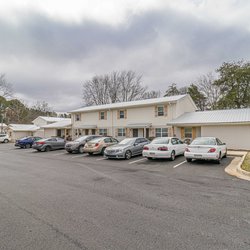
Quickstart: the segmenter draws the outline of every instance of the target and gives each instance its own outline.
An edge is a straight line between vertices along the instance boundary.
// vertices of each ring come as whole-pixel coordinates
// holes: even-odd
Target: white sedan
[[[170,158],[171,160],[175,160],[175,156],[178,155],[183,155],[187,146],[187,144],[185,144],[180,140],[178,138],[172,137],[159,137],[154,139],[151,143],[143,147],[143,156],[149,159],[156,158]]]
[[[193,158],[194,159],[213,160],[215,160],[219,164],[222,158],[227,156],[227,149],[226,144],[221,142],[218,138],[212,137],[199,137],[192,141],[193,142],[189,145],[188,145],[185,151],[185,155],[187,162],[191,162]]]

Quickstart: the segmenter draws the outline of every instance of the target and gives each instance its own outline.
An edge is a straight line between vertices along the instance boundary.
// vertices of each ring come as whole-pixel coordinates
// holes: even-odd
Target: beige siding
[[[56,136],[57,134],[57,133],[56,129],[50,129],[46,128],[48,129],[44,129],[44,137],[47,138],[51,137],[52,136]]]
[[[33,124],[39,127],[44,126],[48,124],[45,120],[39,117],[37,117],[33,122]]]
[[[222,125],[220,126],[205,126],[201,127],[201,135],[204,136],[213,136],[218,137],[221,141],[226,143],[229,149],[241,149],[250,150],[250,125]]]
[[[193,103],[187,95],[186,97],[179,100],[178,101],[176,106],[174,107],[173,118],[174,119],[178,117],[184,113],[188,112],[192,112],[196,111],[196,108]]]
[[[33,134],[33,132],[20,131],[12,132],[14,131],[9,131],[9,136],[11,132],[11,141],[13,142],[18,139],[28,136],[32,136]]]

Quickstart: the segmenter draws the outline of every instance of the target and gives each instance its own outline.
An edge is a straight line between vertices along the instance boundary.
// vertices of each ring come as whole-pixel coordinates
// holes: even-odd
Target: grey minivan
[[[143,148],[144,146],[150,143],[151,142],[147,139],[142,137],[139,137],[135,138],[127,138],[122,140],[122,141],[115,145],[109,147],[105,149],[104,154],[105,157],[110,158],[118,158],[116,159],[122,158],[129,159],[133,156],[142,154]]]

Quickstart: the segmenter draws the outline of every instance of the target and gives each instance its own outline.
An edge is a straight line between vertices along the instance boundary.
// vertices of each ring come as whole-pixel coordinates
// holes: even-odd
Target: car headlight
[[[122,153],[124,151],[122,149],[118,149],[114,152],[118,153]]]

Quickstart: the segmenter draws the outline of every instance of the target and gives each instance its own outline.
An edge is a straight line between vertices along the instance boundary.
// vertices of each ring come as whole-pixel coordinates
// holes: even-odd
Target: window
[[[157,109],[157,116],[164,116],[164,106],[158,106]]]
[[[79,114],[75,114],[75,121],[80,121],[81,119],[81,115]]]
[[[118,136],[124,137],[125,135],[125,128],[118,128]]]
[[[192,128],[191,127],[189,128],[184,128],[184,137],[187,138],[192,138]]]
[[[125,118],[125,114],[124,110],[120,110],[119,113],[119,115],[120,119],[124,119]]]
[[[99,129],[99,135],[107,136],[107,129]]]
[[[111,143],[112,142],[111,138],[107,138],[103,140],[105,141],[103,142],[107,143]]]
[[[100,120],[105,120],[105,111],[101,111],[100,114]]]
[[[168,135],[168,129],[166,128],[156,128],[155,131],[156,137],[167,137]]]

